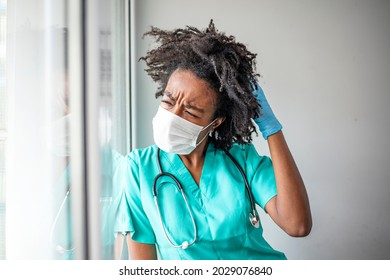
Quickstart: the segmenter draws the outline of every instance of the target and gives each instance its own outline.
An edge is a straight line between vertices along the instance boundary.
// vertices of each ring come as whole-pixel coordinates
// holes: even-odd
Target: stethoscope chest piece
[[[253,213],[249,213],[249,220],[253,227],[258,228],[259,228],[260,224],[260,220],[258,215],[257,213],[251,214]]]
[[[181,245],[180,247],[185,250],[186,249],[189,247],[189,242],[188,241],[184,241]]]

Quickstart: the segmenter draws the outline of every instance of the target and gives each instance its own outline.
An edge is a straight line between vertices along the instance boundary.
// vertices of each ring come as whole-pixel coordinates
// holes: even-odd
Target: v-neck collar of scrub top
[[[199,186],[195,181],[190,172],[187,168],[184,163],[181,159],[179,155],[162,151],[160,152],[160,156],[169,162],[168,168],[163,166],[163,171],[169,172],[175,175],[178,179],[183,185],[183,189],[187,192],[196,193],[201,192],[203,197],[209,198],[209,194],[210,188],[207,187],[210,181],[210,177],[212,176],[214,168],[215,160],[214,151],[215,153],[215,148],[213,144],[209,141],[206,151],[203,165],[200,178]]]

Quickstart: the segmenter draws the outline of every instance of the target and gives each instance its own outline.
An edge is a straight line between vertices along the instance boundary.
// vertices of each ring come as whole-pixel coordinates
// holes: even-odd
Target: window
[[[5,190],[5,157],[7,138],[7,112],[6,77],[6,27],[7,5],[7,0],[0,0],[0,260],[5,259],[6,255],[5,236],[5,213],[6,209],[5,198],[6,195]]]
[[[115,259],[114,250],[115,237],[112,228],[112,152],[124,155],[130,150],[129,35],[129,0],[67,1],[12,1],[0,0],[0,160],[0,259]],[[7,59],[7,76],[4,71]]]

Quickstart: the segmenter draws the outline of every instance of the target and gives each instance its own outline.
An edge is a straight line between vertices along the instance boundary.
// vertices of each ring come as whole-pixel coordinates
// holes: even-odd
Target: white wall
[[[272,223],[267,216],[262,215],[265,236],[274,247],[285,252],[289,259],[390,259],[390,150],[389,146],[390,94],[390,16],[390,1],[349,0],[339,1],[279,0],[275,1],[259,0],[213,0],[182,1],[178,0],[135,0],[136,58],[143,56],[150,44],[149,39],[142,40],[141,36],[152,24],[165,30],[190,25],[205,29],[212,17],[217,28],[236,37],[238,41],[246,44],[252,52],[258,53],[258,70],[262,75],[261,84],[274,111],[284,126],[284,133],[305,181],[310,199],[314,224],[311,235],[300,239],[289,237]],[[137,128],[136,147],[143,147],[153,143],[151,122],[158,104],[154,97],[156,86],[143,70],[145,65],[138,61],[135,74]],[[266,143],[260,138],[255,138],[255,143],[261,153],[268,154]]]

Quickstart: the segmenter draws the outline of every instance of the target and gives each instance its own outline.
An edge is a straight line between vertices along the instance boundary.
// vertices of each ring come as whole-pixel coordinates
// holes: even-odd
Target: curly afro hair
[[[216,148],[223,150],[229,150],[233,143],[246,144],[252,142],[252,133],[257,131],[251,119],[260,116],[260,107],[253,90],[257,89],[257,78],[259,74],[255,73],[256,63],[256,55],[248,51],[245,45],[236,41],[234,36],[226,36],[224,32],[219,32],[211,19],[208,27],[204,31],[188,25],[183,29],[178,29],[167,31],[154,27],[143,35],[154,37],[159,46],[148,51],[146,56],[139,58],[146,62],[147,68],[145,70],[152,79],[159,84],[156,97],[162,96],[170,76],[176,69],[189,70],[199,78],[208,82],[211,87],[218,93],[215,118],[222,117],[226,120],[212,132],[210,137]]]

